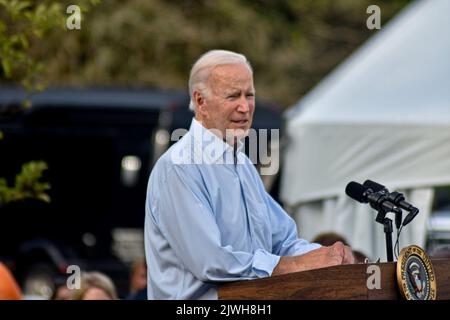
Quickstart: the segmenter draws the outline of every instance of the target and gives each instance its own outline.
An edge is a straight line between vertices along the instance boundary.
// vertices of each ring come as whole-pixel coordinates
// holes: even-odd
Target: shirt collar
[[[234,151],[232,146],[221,139],[211,131],[203,126],[202,123],[193,118],[191,124],[189,131],[193,137],[194,145],[194,150],[196,159],[203,159],[205,164],[206,162],[211,164],[216,163],[220,160],[225,161],[225,163],[233,163]],[[242,150],[245,144],[240,140],[238,139],[236,149],[236,158]]]

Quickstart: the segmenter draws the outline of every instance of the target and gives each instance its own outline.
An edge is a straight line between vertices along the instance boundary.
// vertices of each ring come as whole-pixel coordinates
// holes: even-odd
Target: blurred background
[[[407,0],[223,1],[173,1],[151,0],[110,1],[27,1],[1,0],[0,9],[0,260],[12,273],[25,298],[53,298],[67,278],[67,266],[76,265],[87,271],[100,271],[113,281],[119,298],[135,297],[142,287],[132,280],[142,262],[145,189],[154,162],[173,142],[169,137],[176,128],[189,128],[192,114],[188,109],[187,81],[190,67],[203,52],[218,48],[244,53],[253,65],[257,99],[254,127],[258,129],[281,129],[281,141],[272,141],[269,148],[281,150],[280,168],[275,174],[262,177],[267,189],[298,222],[300,236],[310,240],[323,233],[335,232],[371,260],[386,259],[382,226],[374,222],[375,212],[345,196],[345,185],[350,181],[374,180],[387,186],[390,190],[400,189],[422,212],[402,233],[400,248],[414,242],[436,255],[447,250],[450,241],[450,49],[449,0]],[[366,11],[371,4],[379,7],[380,29],[370,29],[367,22],[373,12]],[[74,13],[67,8],[74,3],[80,10],[79,29],[69,29]]]

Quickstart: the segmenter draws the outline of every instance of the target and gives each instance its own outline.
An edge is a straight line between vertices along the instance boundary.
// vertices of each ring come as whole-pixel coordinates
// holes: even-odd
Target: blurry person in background
[[[72,298],[73,292],[74,290],[69,289],[67,285],[67,279],[63,277],[58,277],[55,281],[55,289],[52,297],[51,300],[71,300]]]
[[[348,245],[346,239],[342,236],[334,232],[325,232],[318,234],[312,241],[312,242],[322,244],[320,245],[326,246],[330,246],[337,242],[341,242],[345,245]]]
[[[55,293],[53,298],[51,299],[54,300],[71,300],[72,298],[72,290],[69,289],[66,284],[64,284],[59,286],[55,289]]]
[[[72,300],[114,300],[118,299],[117,292],[114,284],[110,278],[104,274],[99,272],[83,272],[81,278],[81,284],[79,290],[74,290]]]
[[[0,300],[21,300],[22,296],[20,288],[9,269],[2,263],[0,261]]]
[[[147,300],[147,266],[145,258],[138,258],[133,264],[131,269],[130,280],[130,291],[128,297],[127,295],[127,300]]]
[[[368,263],[368,259],[367,255],[366,255],[362,252],[358,250],[352,250],[353,255],[355,259],[355,263],[359,263],[357,264],[364,263]]]

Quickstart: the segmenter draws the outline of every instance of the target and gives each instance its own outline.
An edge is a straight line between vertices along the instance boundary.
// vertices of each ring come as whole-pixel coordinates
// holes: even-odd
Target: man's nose
[[[249,102],[247,99],[247,98],[245,95],[239,99],[238,103],[237,111],[243,113],[248,113],[250,109]]]

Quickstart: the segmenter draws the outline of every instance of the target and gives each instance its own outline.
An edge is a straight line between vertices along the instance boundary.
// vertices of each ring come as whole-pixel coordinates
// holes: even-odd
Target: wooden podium
[[[218,293],[219,299],[232,300],[283,300],[287,299],[296,300],[310,299],[314,300],[323,299],[394,300],[403,298],[398,288],[396,277],[396,263],[389,263],[344,265],[288,274],[253,280],[228,283],[221,286]],[[450,259],[432,260],[437,282],[437,300],[450,300]],[[366,272],[369,265],[379,265],[381,272],[381,289],[368,289],[366,283],[370,274]]]

